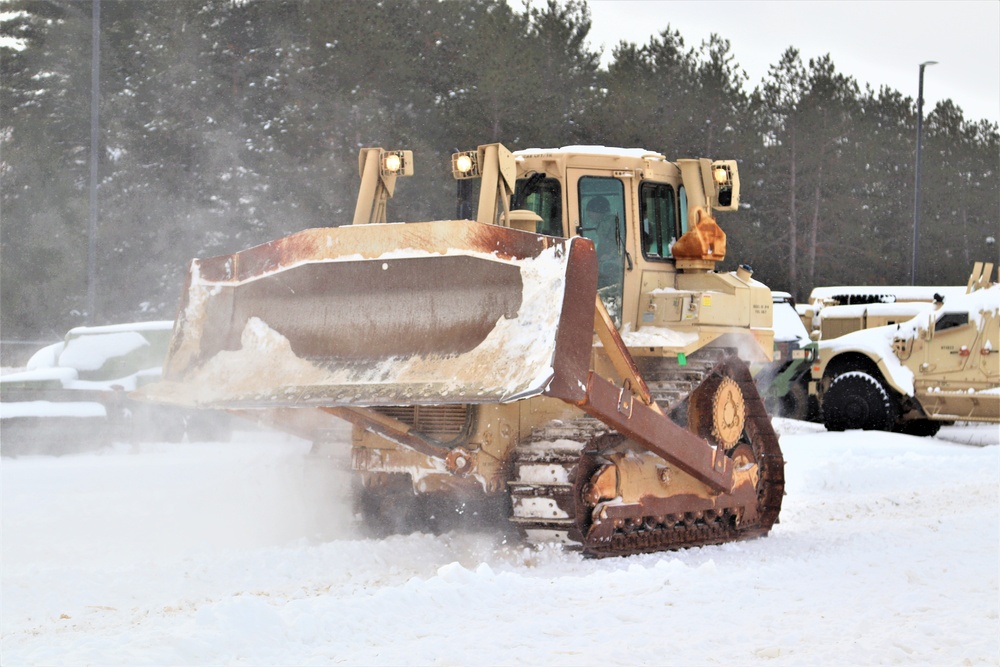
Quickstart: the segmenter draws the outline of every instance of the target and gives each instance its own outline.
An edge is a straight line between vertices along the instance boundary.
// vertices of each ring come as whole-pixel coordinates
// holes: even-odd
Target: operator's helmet
[[[610,212],[610,205],[606,197],[598,195],[590,199],[587,205],[586,209],[588,213],[607,214]]]

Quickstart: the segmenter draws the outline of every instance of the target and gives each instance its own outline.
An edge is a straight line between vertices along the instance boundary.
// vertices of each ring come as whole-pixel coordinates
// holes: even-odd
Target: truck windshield
[[[516,180],[514,195],[512,196],[511,209],[523,209],[530,210],[539,215],[542,219],[536,226],[536,233],[554,236],[563,237],[561,188],[558,179],[548,178],[543,174],[537,173],[525,178]]]

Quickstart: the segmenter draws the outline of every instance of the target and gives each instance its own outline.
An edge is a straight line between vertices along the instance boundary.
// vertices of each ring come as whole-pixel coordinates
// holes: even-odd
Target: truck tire
[[[896,429],[900,432],[909,435],[920,437],[931,437],[937,434],[941,427],[942,423],[937,421],[926,419],[916,419],[904,422]]]
[[[887,431],[892,429],[899,415],[899,406],[879,379],[862,371],[851,371],[835,377],[823,397],[824,426],[830,431],[841,431],[849,429],[880,430]]]
[[[790,385],[788,393],[781,399],[780,416],[803,421],[809,420],[811,410],[810,399],[807,388],[799,382]]]

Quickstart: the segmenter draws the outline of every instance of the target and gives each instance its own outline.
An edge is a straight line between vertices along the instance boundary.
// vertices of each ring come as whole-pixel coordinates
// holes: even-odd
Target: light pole
[[[92,76],[91,97],[91,137],[88,240],[86,321],[89,326],[95,324],[96,308],[96,253],[98,217],[99,118],[100,36],[100,0],[92,0],[92,49],[91,72]]]
[[[920,168],[921,162],[922,134],[922,115],[924,70],[926,66],[937,64],[937,61],[927,61],[919,64],[919,79],[917,105],[917,127],[915,169],[915,189],[913,231],[913,240],[911,264],[911,285],[916,285],[917,273],[918,245],[919,231],[920,196],[921,174]]]

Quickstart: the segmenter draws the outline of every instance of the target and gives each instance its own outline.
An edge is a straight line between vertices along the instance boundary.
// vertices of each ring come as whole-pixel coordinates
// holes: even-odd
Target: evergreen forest
[[[231,253],[305,228],[349,224],[355,207],[359,147],[373,146],[414,151],[417,174],[400,182],[389,206],[389,220],[438,219],[455,215],[455,182],[450,178],[449,154],[499,140],[511,150],[577,144],[643,147],[676,157],[737,159],[742,183],[741,210],[719,217],[730,238],[725,270],[746,262],[766,285],[805,298],[813,286],[840,284],[910,284],[917,110],[915,98],[889,88],[862,87],[827,57],[805,60],[791,44],[761,82],[750,82],[723,34],[694,45],[668,24],[645,44],[621,42],[604,61],[587,43],[591,22],[586,1],[554,1],[517,8],[502,0],[385,0],[362,2],[315,0],[101,0],[99,6],[99,114],[96,228],[90,233],[93,5],[87,0],[11,0],[5,3],[0,36],[19,40],[0,47],[0,319],[3,339],[58,338],[71,326],[174,318],[189,258]],[[964,285],[974,260],[998,261],[1000,138],[996,122],[965,118],[959,104],[947,100],[924,110],[918,284]],[[87,305],[92,264],[96,298]]]

